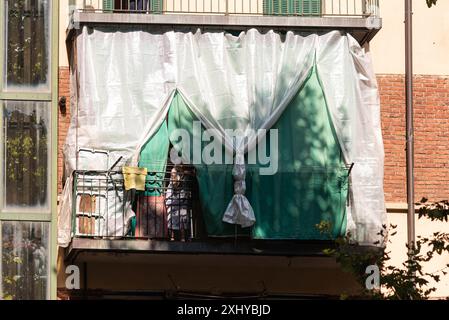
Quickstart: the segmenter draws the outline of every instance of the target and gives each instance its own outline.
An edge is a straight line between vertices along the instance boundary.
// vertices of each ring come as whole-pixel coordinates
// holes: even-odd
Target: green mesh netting
[[[210,165],[200,164],[196,165],[202,214],[208,235],[217,236],[251,235],[258,239],[288,239],[315,240],[328,238],[328,235],[321,234],[315,225],[325,220],[332,224],[332,238],[344,234],[346,227],[346,214],[345,207],[348,189],[347,171],[342,160],[341,151],[331,124],[322,90],[314,69],[313,72],[272,129],[278,130],[278,172],[273,175],[260,175],[259,170],[263,165],[258,162],[247,166],[247,190],[246,195],[254,210],[256,217],[256,224],[251,228],[244,229],[222,222],[223,214],[233,194],[232,165]],[[193,130],[193,121],[197,120],[180,95],[176,94],[170,107],[167,126],[162,125],[158,132],[146,145],[141,156],[141,164],[147,164],[150,171],[153,161],[165,165],[163,155],[167,156],[169,136],[177,129],[184,129],[189,135],[192,142],[200,132]],[[193,143],[181,142],[172,137],[172,142],[180,153],[186,149],[190,149],[190,155],[193,155]],[[267,134],[267,151],[273,142]],[[210,142],[202,142],[201,151]],[[226,152],[222,147],[222,160]]]

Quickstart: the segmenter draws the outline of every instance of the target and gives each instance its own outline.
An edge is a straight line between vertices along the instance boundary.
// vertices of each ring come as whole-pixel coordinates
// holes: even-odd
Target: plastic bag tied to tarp
[[[244,228],[254,225],[256,220],[253,209],[247,198],[245,197],[246,187],[246,170],[243,141],[242,137],[236,137],[236,153],[232,172],[234,181],[234,195],[225,212],[223,217],[223,221],[232,224],[237,224]]]

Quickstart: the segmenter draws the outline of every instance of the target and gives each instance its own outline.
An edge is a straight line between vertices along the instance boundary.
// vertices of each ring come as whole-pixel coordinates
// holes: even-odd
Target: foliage
[[[45,29],[46,25],[43,13],[45,12],[45,2],[30,1],[22,0],[17,0],[13,1],[8,1],[8,28],[7,41],[7,82],[13,85],[36,85],[44,83],[47,81],[48,62],[46,58],[48,56],[48,52]]]
[[[446,276],[449,264],[441,270],[430,273],[424,271],[424,264],[432,260],[436,255],[449,254],[449,234],[436,232],[430,237],[417,237],[416,244],[412,247],[406,245],[407,259],[403,262],[401,267],[391,266],[391,252],[378,247],[363,247],[353,241],[350,234],[336,239],[335,248],[325,250],[324,253],[335,258],[344,271],[352,274],[362,289],[357,298],[370,299],[415,300],[428,299],[431,293],[435,291],[435,287],[429,287],[430,281],[439,282],[442,276]],[[449,201],[427,204],[427,199],[423,199],[418,205],[419,218],[425,218],[435,221],[447,221],[449,213]],[[380,273],[380,288],[376,290],[368,290],[366,284],[369,274],[366,274],[367,267],[373,265],[378,266]],[[388,244],[392,242],[390,238],[395,236],[397,226],[391,225],[389,229],[385,225],[379,235],[381,239],[386,239],[389,230]],[[316,226],[322,233],[328,233],[332,226],[327,222],[323,222]],[[373,244],[378,246],[379,242]]]
[[[427,5],[429,8],[432,7],[432,6],[437,4],[437,0],[426,0]]]
[[[23,174],[27,174],[28,170],[27,166],[19,166],[21,170],[20,171],[16,170],[17,164],[21,163],[20,158],[37,160],[37,158],[34,154],[35,148],[33,140],[29,134],[21,132],[12,138],[8,138],[6,141],[8,159],[7,164],[7,178],[11,180],[19,180],[23,179]]]
[[[427,198],[423,198],[420,202],[415,204],[418,206],[418,214],[419,218],[425,217],[433,221],[448,222],[449,214],[449,201],[445,200],[437,202],[429,203]],[[449,252],[449,234],[440,232],[434,232],[431,238],[423,237],[419,237],[420,242],[427,245],[431,248],[429,259],[432,258],[435,253],[439,255],[443,254],[445,252]]]
[[[10,188],[6,194],[7,203],[10,205],[36,205],[44,202],[46,198],[47,171],[47,133],[45,120],[37,116],[36,110],[30,111],[13,110],[11,113],[7,108],[6,113],[7,137],[6,135],[5,179]]]
[[[0,300],[17,300],[41,298],[46,296],[47,262],[47,255],[43,237],[39,228],[23,228],[20,232],[14,231],[17,226],[10,225],[9,227],[2,227],[1,255],[2,269],[2,275],[1,279],[2,291],[0,294]]]
[[[18,281],[19,282],[20,278],[17,274],[13,275],[9,274],[3,274],[2,279],[3,284],[2,284],[4,292],[3,291],[3,296],[4,297],[0,296],[0,300],[12,300],[15,298],[13,293],[9,293],[15,290],[8,290],[8,287],[13,287],[17,286]],[[7,268],[18,269],[20,264],[22,264],[22,259],[18,256],[14,255],[13,251],[2,250],[2,264]]]
[[[403,262],[401,267],[392,266],[390,254],[386,249],[378,249],[363,247],[352,240],[352,236],[348,234],[335,240],[335,248],[325,249],[324,253],[329,256],[334,257],[341,266],[343,271],[351,273],[362,288],[358,298],[373,299],[394,299],[403,300],[408,299],[415,300],[428,299],[430,294],[437,289],[429,286],[430,279],[439,283],[441,276],[447,276],[448,265],[441,270],[432,273],[424,272],[423,264],[432,260],[437,255],[449,253],[449,233],[436,232],[430,237],[418,237],[413,248],[406,245],[407,259]],[[426,218],[432,221],[441,221],[448,222],[449,212],[449,201],[445,200],[429,204],[427,199],[423,198],[417,205],[419,218]],[[376,290],[369,290],[365,287],[368,274],[366,274],[367,267],[372,265],[378,266],[380,273],[380,288]],[[323,233],[328,235],[330,240],[332,227],[329,222],[324,221],[316,226]],[[386,239],[388,231],[387,226],[383,226],[383,230],[379,233],[380,239]],[[396,226],[390,224],[390,238],[396,234]],[[437,4],[437,0],[425,0],[429,8]],[[342,298],[348,298],[347,294],[342,294]],[[423,247],[430,248],[423,253]],[[391,239],[387,239],[388,243],[391,243]],[[373,244],[379,246],[379,242]]]

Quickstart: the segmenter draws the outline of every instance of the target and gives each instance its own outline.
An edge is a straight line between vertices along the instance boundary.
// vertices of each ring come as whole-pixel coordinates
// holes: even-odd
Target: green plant
[[[426,0],[427,5],[429,8],[432,7],[432,6],[437,4],[437,0]]]
[[[31,232],[22,230],[21,237],[17,233],[13,233],[11,228],[5,228],[2,235],[1,250],[2,272],[2,291],[0,294],[0,300],[17,300],[43,298],[45,296],[47,273],[46,250],[42,242],[43,239],[36,232],[35,228]]]
[[[437,232],[430,237],[418,237],[416,243],[413,247],[405,246],[407,253],[407,258],[400,267],[391,265],[391,253],[384,248],[378,248],[379,243],[373,243],[378,247],[363,247],[353,241],[350,234],[336,239],[334,248],[324,250],[325,254],[334,258],[341,266],[343,271],[351,273],[359,284],[361,289],[356,298],[369,299],[419,300],[426,299],[437,289],[429,286],[430,281],[439,282],[442,276],[446,276],[449,265],[442,269],[435,272],[424,272],[424,263],[431,261],[436,254],[449,253],[449,234]],[[427,199],[423,199],[418,205],[419,218],[427,218],[433,220],[448,221],[449,209],[449,201],[444,201],[428,204]],[[366,288],[366,282],[369,275],[366,273],[367,267],[373,265],[378,267],[380,275],[380,287],[376,290],[370,290]],[[383,239],[390,238],[386,241],[391,244],[391,237],[395,236],[397,226],[390,225],[389,231],[385,225],[378,235]],[[329,222],[323,222],[316,226],[323,233],[328,233],[331,228]],[[341,298],[351,298],[344,293]]]
[[[6,200],[9,205],[38,205],[45,201],[47,191],[46,187],[47,181],[47,133],[45,121],[37,116],[36,111],[16,110],[11,111],[7,110],[7,115],[6,120],[8,132],[5,141],[5,149],[6,153],[5,162],[5,178],[6,182],[9,187],[6,193]]]
[[[15,255],[9,247],[11,244],[7,242],[3,242],[3,247],[1,259],[5,269],[8,270],[12,268],[13,270],[17,269],[18,265],[22,264],[22,260],[19,256]],[[0,300],[12,300],[15,298],[13,292],[10,288],[16,286],[20,280],[20,276],[16,274],[12,275],[12,274],[5,273],[2,277],[3,287],[4,292],[1,294],[4,296],[0,296]]]
[[[45,2],[18,0],[13,1],[8,1],[8,9],[7,60],[8,62],[6,70],[7,82],[12,85],[37,85],[47,83],[48,62],[46,58],[48,54],[47,37],[45,26],[46,22],[43,13],[45,10]]]

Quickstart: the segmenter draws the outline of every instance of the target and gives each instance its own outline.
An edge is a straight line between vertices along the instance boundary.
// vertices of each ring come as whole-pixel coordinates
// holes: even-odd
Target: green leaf
[[[19,257],[14,257],[13,262],[18,264],[22,264],[22,259]]]

